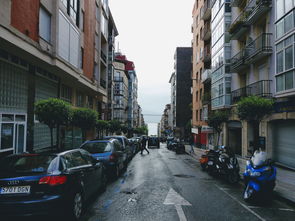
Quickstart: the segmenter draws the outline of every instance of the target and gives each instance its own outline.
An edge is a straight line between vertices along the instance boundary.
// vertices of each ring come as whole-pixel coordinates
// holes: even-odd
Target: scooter
[[[262,199],[266,200],[271,199],[274,187],[275,187],[276,175],[276,167],[274,167],[270,159],[266,160],[266,153],[262,151],[256,151],[251,159],[247,163],[246,169],[243,175],[244,176],[245,186],[243,197],[246,202],[250,202],[256,200]]]

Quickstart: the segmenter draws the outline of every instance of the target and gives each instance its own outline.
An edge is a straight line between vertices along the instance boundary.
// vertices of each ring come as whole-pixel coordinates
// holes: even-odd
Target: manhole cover
[[[180,174],[176,174],[173,176],[183,178],[191,178],[195,176],[190,175]]]

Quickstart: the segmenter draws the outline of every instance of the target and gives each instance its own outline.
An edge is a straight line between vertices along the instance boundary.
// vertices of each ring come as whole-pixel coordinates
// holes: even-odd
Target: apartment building
[[[191,61],[192,53],[192,47],[177,47],[174,56],[174,71],[171,76],[169,82],[171,85],[171,108],[173,119],[173,130],[176,136],[184,137],[189,135],[186,130],[185,132],[186,126],[190,121],[191,119],[191,104],[192,100],[191,89],[191,77],[192,65]]]
[[[114,113],[113,119],[119,121],[123,124],[127,124],[128,120],[128,86],[129,76],[127,71],[126,70],[124,61],[120,59],[117,59],[117,55],[116,58],[114,62],[114,106],[113,115]]]
[[[117,33],[113,21],[110,17],[110,12],[107,0],[93,0],[89,1],[81,0],[56,0],[52,1],[38,0],[19,1],[15,0],[8,1],[0,0],[0,80],[0,153],[4,154],[21,152],[29,150],[50,147],[50,137],[48,127],[38,122],[34,115],[34,102],[51,97],[58,97],[77,107],[87,107],[100,111],[102,120],[106,117],[105,110],[107,102],[107,72],[108,66],[106,57],[108,53],[109,41],[113,42]],[[61,133],[61,145],[65,147],[76,147],[82,142],[80,129],[62,128]],[[87,135],[90,138],[94,136],[94,131],[90,131]],[[56,145],[56,131],[53,138]],[[110,26],[115,30],[107,30]]]
[[[160,136],[168,136],[172,131],[170,126],[169,125],[169,113],[171,109],[171,104],[166,104],[165,108],[161,117],[160,126],[159,132]]]
[[[139,122],[138,121],[138,112],[137,114],[138,108],[137,93],[138,85],[138,81],[135,69],[135,66],[133,61],[129,61],[126,56],[118,52],[117,54],[116,52],[116,59],[123,62],[125,65],[125,70],[127,74],[128,78],[128,103],[127,112],[128,118],[126,124],[129,128],[134,128],[138,127]]]
[[[212,144],[213,140],[213,132],[211,128],[209,128],[206,122],[208,118],[208,114],[211,109],[211,35],[212,37],[211,28],[211,14],[212,0],[201,0],[195,2],[193,10],[193,19],[192,30],[193,36],[192,45],[193,49],[192,64],[193,65],[192,72],[192,119],[192,129],[191,131],[194,136],[195,143],[199,146],[205,146]]]

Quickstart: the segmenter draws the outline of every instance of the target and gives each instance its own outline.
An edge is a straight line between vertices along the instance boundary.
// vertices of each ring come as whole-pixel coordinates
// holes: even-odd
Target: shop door
[[[25,124],[21,123],[16,123],[15,126],[15,153],[21,153],[26,151],[26,147],[25,142],[26,144],[25,137]]]

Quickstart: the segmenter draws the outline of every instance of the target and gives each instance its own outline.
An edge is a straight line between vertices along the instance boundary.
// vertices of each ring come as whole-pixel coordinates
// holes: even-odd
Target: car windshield
[[[53,171],[55,166],[57,165],[56,163],[57,157],[53,155],[25,155],[21,156],[17,156],[7,157],[0,161],[0,170],[3,171],[7,172],[28,173],[43,173],[49,171]]]
[[[100,153],[109,152],[111,151],[111,144],[108,142],[91,142],[84,144],[82,147],[82,149],[86,150],[90,153],[92,154],[96,153]]]

